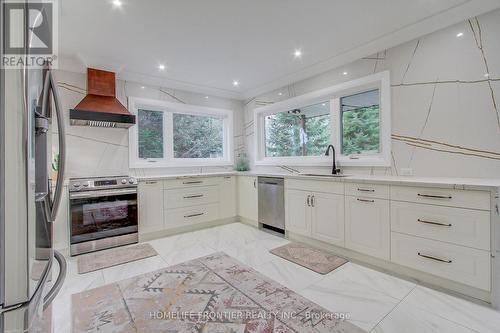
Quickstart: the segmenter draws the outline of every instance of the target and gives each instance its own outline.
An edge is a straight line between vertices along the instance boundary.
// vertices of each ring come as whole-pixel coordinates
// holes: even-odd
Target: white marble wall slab
[[[129,169],[128,151],[129,147],[128,130],[124,129],[101,128],[70,126],[69,121],[69,110],[77,105],[86,94],[86,75],[79,73],[57,70],[56,75],[62,102],[62,106],[65,113],[66,128],[68,140],[67,149],[67,177],[79,177],[113,175],[138,175],[143,176],[174,173],[184,173],[206,171],[216,171],[231,170],[231,167],[215,168],[168,168],[140,169]],[[147,86],[136,83],[117,80],[117,97],[123,105],[127,106],[127,97],[139,97],[227,109],[234,111],[234,143],[235,155],[244,149],[244,142],[242,134],[242,103],[238,101],[160,87]],[[54,135],[54,150],[57,150],[57,143]],[[55,127],[54,132],[58,131]]]
[[[449,27],[445,29],[364,58],[342,67],[253,98],[245,103],[244,122],[245,141],[248,153],[253,156],[253,110],[257,107],[289,98],[384,70],[391,71],[392,97],[392,135],[407,136],[418,140],[430,140],[438,142],[426,147],[420,143],[417,147],[394,136],[392,141],[393,161],[391,168],[346,168],[348,173],[377,174],[399,174],[401,168],[412,168],[415,176],[440,176],[497,178],[500,174],[500,38],[500,9]],[[460,38],[457,33],[464,33]]]

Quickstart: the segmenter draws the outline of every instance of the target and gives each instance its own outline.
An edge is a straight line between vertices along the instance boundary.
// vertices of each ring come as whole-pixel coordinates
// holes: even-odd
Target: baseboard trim
[[[466,299],[470,301],[491,307],[491,293],[487,291],[469,286],[453,281],[435,276],[416,270],[383,260],[366,255],[344,248],[333,245],[304,236],[287,231],[287,238],[292,241],[297,241],[335,253],[335,254],[345,258],[354,263],[359,264],[408,281],[462,298]]]
[[[238,222],[252,226],[256,228],[259,228],[259,223],[256,221],[252,220],[239,216],[237,216]]]
[[[143,242],[161,238],[173,235],[178,234],[200,230],[230,223],[239,222],[237,216],[233,217],[206,222],[168,229],[155,232],[145,233],[139,233],[139,242]]]

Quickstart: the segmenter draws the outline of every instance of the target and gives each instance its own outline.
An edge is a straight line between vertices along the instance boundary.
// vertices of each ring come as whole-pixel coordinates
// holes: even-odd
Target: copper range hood
[[[128,128],[136,123],[136,117],[127,110],[116,98],[116,91],[115,86],[116,82],[115,73],[96,69],[87,68],[87,94],[83,99],[75,108],[70,110],[70,124],[76,126],[108,127],[113,128]]]

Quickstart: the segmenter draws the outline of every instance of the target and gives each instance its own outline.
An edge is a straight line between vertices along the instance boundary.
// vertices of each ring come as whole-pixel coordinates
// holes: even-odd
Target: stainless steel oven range
[[[70,255],[75,255],[138,242],[138,217],[137,194],[137,180],[126,176],[119,176],[115,177],[74,178],[69,181],[69,196],[70,202],[69,206],[70,222]]]

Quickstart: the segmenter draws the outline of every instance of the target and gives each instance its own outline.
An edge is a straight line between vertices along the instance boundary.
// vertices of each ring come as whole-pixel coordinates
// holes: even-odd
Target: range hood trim
[[[113,113],[97,112],[90,110],[74,109],[70,109],[70,120],[85,120],[108,121],[118,121],[128,123],[135,124],[136,115],[130,114],[123,114]]]
[[[70,124],[76,126],[97,126],[117,128],[128,128],[136,123],[136,116],[128,111],[126,107],[116,98],[115,94],[116,86],[115,73],[89,68],[87,70],[87,88],[88,94],[72,109],[70,109]]]

